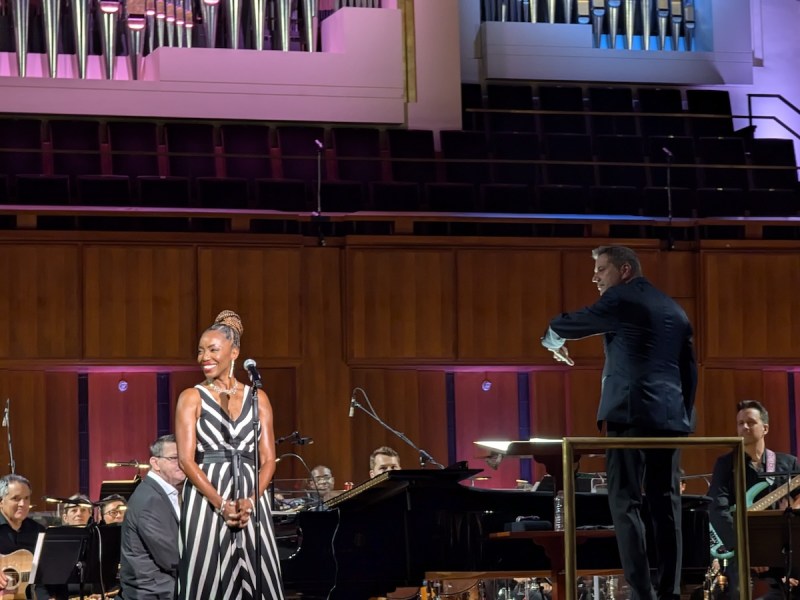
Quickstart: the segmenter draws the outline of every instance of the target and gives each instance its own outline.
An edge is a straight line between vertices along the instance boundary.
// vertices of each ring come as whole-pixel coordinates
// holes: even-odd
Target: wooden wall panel
[[[529,378],[530,425],[531,437],[548,438],[562,438],[567,430],[568,388],[566,373],[564,369],[553,370],[537,370],[530,373]],[[539,462],[533,460],[533,481],[539,481],[547,472],[546,468]]]
[[[175,423],[175,411],[180,394],[183,390],[191,387],[203,381],[204,377],[198,364],[196,369],[190,370],[174,370],[170,372],[170,400],[171,404],[170,419],[170,430],[174,433]],[[237,373],[237,378],[244,377],[244,373]]]
[[[545,333],[548,321],[562,310],[560,288],[561,274],[558,252],[530,250],[459,250],[457,257],[458,279],[458,356],[460,360],[493,363],[510,360],[514,362],[535,357],[542,360],[550,354],[540,346],[539,338]]]
[[[149,446],[156,437],[157,431],[156,406],[156,372],[95,372],[89,374],[88,390],[89,462],[89,493],[92,498],[97,498],[102,480],[129,479],[137,473],[134,469],[120,468],[110,469],[105,466],[106,461],[119,460],[138,460],[146,463],[149,458]],[[118,383],[122,377],[129,383],[126,392],[119,391]]]
[[[437,371],[417,371],[420,424],[419,428],[420,436],[417,442],[419,446],[425,449],[439,462],[445,466],[457,462],[457,456],[448,456],[448,446],[449,436],[456,433],[448,430],[447,414],[446,377],[445,372]]]
[[[702,256],[704,275],[702,294],[705,300],[705,331],[706,356],[710,358],[790,359],[797,360],[800,335],[800,296],[792,291],[800,289],[800,255],[777,253],[704,252]]]
[[[79,358],[81,353],[80,325],[81,321],[80,270],[78,247],[73,245],[0,244],[0,269],[4,276],[4,293],[0,295],[0,314],[3,325],[0,329],[0,358],[17,359],[56,358]]]
[[[697,280],[697,254],[693,252],[675,250],[666,252],[653,250],[642,250],[637,252],[639,254],[644,276],[665,293],[676,299],[696,298]]]
[[[792,411],[789,403],[790,399],[789,390],[790,379],[785,371],[768,370],[762,372],[763,391],[761,395],[762,401],[768,410],[770,423],[767,441],[769,447],[775,451],[784,452],[791,452],[792,448],[790,443],[792,422],[790,418]]]
[[[423,447],[420,432],[420,410],[419,387],[416,370],[353,369],[352,374],[353,387],[360,387],[366,392],[370,404],[381,420],[394,429],[403,433],[419,447]],[[356,409],[349,427],[343,431],[343,435],[351,435],[353,442],[352,464],[354,469],[352,481],[359,482],[368,479],[369,463],[369,456],[375,448],[385,445],[392,447],[400,454],[401,465],[406,468],[419,468],[419,455],[395,435],[388,431],[362,410]],[[349,397],[340,403],[342,413],[346,415],[349,405]],[[363,407],[368,408],[368,401],[359,393],[357,400]]]
[[[45,374],[45,385],[46,407],[45,411],[46,429],[37,443],[37,452],[45,458],[46,474],[42,488],[35,485],[36,495],[40,492],[49,496],[67,497],[75,492],[79,487],[78,440],[79,425],[78,416],[78,377],[76,372],[51,372]]]
[[[474,481],[475,487],[494,488],[514,488],[520,476],[520,463],[518,458],[508,457],[502,461],[496,471],[488,468],[484,460],[477,458],[481,453],[473,443],[477,440],[519,440],[519,417],[517,372],[461,372],[455,374],[455,413],[457,460],[467,460],[472,468],[485,469],[483,474],[491,479]],[[486,376],[493,384],[488,392],[483,390],[481,384]]]
[[[344,360],[344,327],[342,301],[342,254],[338,249],[329,247],[312,247],[303,250],[303,266],[302,310],[303,360],[297,369],[296,424],[301,431],[315,438],[315,444],[304,449],[306,460],[315,464],[322,463],[330,466],[338,484],[364,479],[363,459],[354,464],[352,460],[353,450],[352,421],[347,415],[352,386],[349,369]]]
[[[395,250],[349,249],[346,253],[347,259],[346,276],[348,356],[353,360],[367,359],[412,358],[419,360],[434,359],[453,359],[455,344],[455,312],[454,255],[451,250],[429,250],[413,249]]]
[[[197,303],[195,255],[192,248],[176,246],[87,246],[84,250],[84,303],[83,307],[85,356],[91,359],[121,359],[127,361],[169,359],[184,359],[191,356],[195,348],[197,331],[195,313]]]
[[[769,410],[772,404],[771,399],[764,398],[764,384],[761,369],[727,369],[705,368],[704,373],[703,393],[701,401],[704,415],[704,434],[711,436],[728,436],[736,434],[736,406],[741,400],[750,399],[762,401],[767,405]]]
[[[794,441],[794,447],[790,447],[790,452],[796,456],[800,454],[800,407],[798,407],[798,400],[800,400],[800,375],[797,370],[788,373],[789,377],[790,401],[795,410],[795,414],[794,418],[791,422],[795,436]]]
[[[1,370],[0,375],[0,413],[6,409],[6,399],[10,400],[9,418],[13,452],[17,473],[26,477],[31,481],[35,498],[46,492],[48,464],[47,466],[45,449],[48,443],[47,435],[47,399],[45,395],[45,383],[43,373],[38,371],[15,371]],[[3,427],[0,454],[2,475],[11,472],[7,439],[7,430]],[[37,510],[46,510],[36,499]]]
[[[243,355],[240,361],[250,357],[275,358],[300,358],[301,351],[301,250],[297,248],[247,248],[203,247],[198,250],[198,334],[211,324],[220,311],[226,309],[235,310],[242,318],[245,330],[242,342]]]

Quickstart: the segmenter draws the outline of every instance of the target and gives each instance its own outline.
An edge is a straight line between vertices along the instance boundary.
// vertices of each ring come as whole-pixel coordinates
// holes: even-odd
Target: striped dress
[[[266,493],[258,500],[261,522],[261,569],[255,569],[255,528],[252,518],[245,529],[230,529],[215,511],[213,506],[187,479],[184,486],[180,530],[179,600],[212,600],[255,599],[257,572],[262,576],[262,599],[283,600],[279,561],[269,503]],[[196,428],[198,466],[225,499],[251,497],[256,485],[253,457],[254,437],[252,425],[252,402],[249,385],[244,388],[245,399],[241,415],[233,421],[202,386],[196,385],[201,397],[202,409]]]

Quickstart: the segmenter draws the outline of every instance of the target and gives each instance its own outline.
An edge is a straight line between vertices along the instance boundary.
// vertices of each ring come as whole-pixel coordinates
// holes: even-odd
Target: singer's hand
[[[558,362],[563,362],[570,366],[574,366],[574,361],[570,358],[568,350],[566,345],[564,345],[559,348],[555,349],[549,349],[553,353],[554,359]]]

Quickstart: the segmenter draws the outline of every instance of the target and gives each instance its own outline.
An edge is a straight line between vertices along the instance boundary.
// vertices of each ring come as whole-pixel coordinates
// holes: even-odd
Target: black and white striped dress
[[[256,573],[262,576],[262,599],[283,600],[279,561],[270,509],[266,493],[258,500],[261,525],[261,569],[255,569],[255,528],[252,518],[245,529],[230,529],[215,511],[213,506],[187,479],[184,486],[180,530],[180,544],[179,599],[184,600],[212,600],[255,599]],[[252,402],[249,385],[244,388],[245,399],[239,419],[232,420],[202,386],[196,385],[201,397],[202,409],[196,428],[198,465],[223,498],[248,497],[253,493],[256,484],[253,458],[254,446],[254,434],[252,426]]]

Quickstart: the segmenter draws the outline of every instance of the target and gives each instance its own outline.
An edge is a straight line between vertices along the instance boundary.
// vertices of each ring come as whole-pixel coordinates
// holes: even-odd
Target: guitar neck
[[[790,480],[788,484],[780,486],[748,507],[748,511],[758,511],[765,510],[770,506],[792,491],[800,487],[800,475],[797,475]]]

